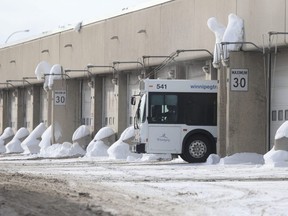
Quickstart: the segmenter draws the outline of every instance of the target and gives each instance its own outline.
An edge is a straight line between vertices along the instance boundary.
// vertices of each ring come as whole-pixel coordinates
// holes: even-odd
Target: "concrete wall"
[[[68,141],[72,142],[72,136],[75,130],[81,125],[80,108],[80,97],[79,80],[69,80],[65,81],[61,80],[54,80],[53,90],[51,90],[53,96],[51,101],[52,105],[52,124],[56,122],[59,124],[62,129],[62,136],[58,142],[61,143]],[[57,91],[62,91],[66,92],[66,97],[65,104],[55,102],[58,100],[55,93]]]
[[[215,40],[214,35],[207,27],[207,20],[214,15],[220,22],[227,26],[228,16],[231,13],[235,13],[245,20],[245,37],[246,41],[254,42],[259,46],[263,46],[263,37],[264,39],[264,44],[268,46],[268,31],[286,31],[287,27],[287,18],[286,14],[287,8],[286,0],[281,0],[274,2],[270,0],[245,0],[241,1],[221,0],[216,1],[208,0],[177,0],[152,7],[83,26],[80,33],[70,30],[41,37],[41,38],[1,48],[0,51],[0,71],[3,75],[0,80],[15,79],[20,79],[24,76],[33,76],[35,68],[41,60],[45,60],[51,64],[61,63],[64,68],[77,69],[82,69],[89,63],[101,65],[111,65],[113,61],[122,60],[134,60],[141,59],[143,55],[168,55],[178,49],[184,49],[203,48],[213,51],[214,44]],[[196,53],[181,53],[177,59],[181,60],[197,58],[208,55],[204,52]],[[286,44],[286,37],[279,35],[277,41],[278,44]],[[111,70],[102,68],[100,69],[93,69],[93,73],[102,72],[111,72]],[[121,65],[120,70],[135,68],[135,65]],[[152,59],[149,64],[155,64],[161,62],[163,59]],[[115,35],[118,39],[110,39]],[[82,76],[79,74],[74,74],[71,76]],[[137,33],[141,30],[146,30],[142,33]],[[248,45],[246,48],[251,49]]]
[[[258,52],[232,52],[230,56],[230,66],[227,70],[227,76],[228,80],[227,85],[227,102],[226,125],[226,154],[229,155],[242,152],[255,152],[263,155],[267,150],[267,146],[266,141],[267,133],[266,129],[267,125],[267,100],[266,81],[264,71],[264,63],[263,54]],[[231,89],[231,82],[234,84],[233,77],[230,77],[232,69],[248,69],[248,83],[247,90],[242,89],[241,91]]]

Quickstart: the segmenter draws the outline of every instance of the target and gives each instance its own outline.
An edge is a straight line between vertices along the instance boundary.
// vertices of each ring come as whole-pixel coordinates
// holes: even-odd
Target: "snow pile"
[[[39,155],[39,157],[50,158],[60,158],[67,157],[84,156],[86,152],[85,151],[77,142],[75,143],[65,142],[61,144],[57,143],[53,144],[51,142],[52,134],[52,130],[51,125],[43,134],[41,143],[38,145],[41,147]],[[55,125],[55,129],[54,136],[56,142],[59,140],[62,135],[62,129],[58,123],[56,121]],[[81,126],[74,132],[72,140],[74,138],[79,138],[88,132]]]
[[[26,128],[22,127],[16,133],[12,140],[5,146],[6,150],[6,153],[22,153],[24,151],[22,147],[21,148],[21,143],[27,136],[28,138],[29,132]]]
[[[11,127],[7,127],[4,131],[2,135],[0,137],[0,153],[5,153],[6,151],[5,145],[11,140],[14,135],[13,129]]]
[[[57,143],[43,149],[42,148],[40,154],[39,152],[39,157],[50,158],[54,158],[73,157],[77,157],[85,155],[85,149],[84,151],[78,143],[76,143],[72,144],[68,142],[65,142],[62,144]]]
[[[278,129],[276,132],[275,136],[275,140],[278,140],[282,138],[288,138],[288,121],[285,121]]]
[[[130,149],[128,144],[123,141],[130,140],[133,136],[134,138],[135,134],[134,127],[132,126],[124,130],[119,139],[111,146],[109,148],[107,151],[110,159],[126,159],[132,157],[139,157],[139,154],[131,153]]]
[[[73,142],[86,136],[90,135],[90,132],[88,126],[84,125],[81,125],[81,126],[77,128],[73,134],[72,139]]]
[[[115,133],[113,129],[109,127],[103,127],[98,131],[94,137],[94,138],[88,145],[86,151],[87,152],[86,155],[88,157],[99,157],[108,156],[107,149],[108,151],[109,145],[110,144],[108,138],[115,135]],[[105,143],[106,141],[106,145]]]
[[[206,164],[209,165],[218,164],[219,163],[221,159],[220,156],[219,156],[216,154],[213,154],[209,155],[209,156],[206,161]]]
[[[278,129],[276,132],[275,137],[275,144],[273,148],[268,152],[264,155],[265,164],[276,167],[280,167],[284,166],[287,167],[288,165],[288,121],[285,121]]]
[[[100,129],[97,133],[94,138],[96,140],[102,140],[114,135],[115,135],[115,131],[112,128],[108,127],[104,127]]]
[[[48,88],[48,79],[46,75],[45,77],[44,74],[49,74],[51,69],[51,65],[47,62],[45,61],[41,61],[37,66],[35,70],[35,74],[38,80],[40,80],[44,77],[44,83],[43,87],[46,91]]]
[[[45,148],[51,146],[52,142],[52,125],[50,125],[44,132],[41,136],[41,140],[39,144],[40,150],[40,151]],[[54,138],[56,142],[62,137],[62,129],[58,122],[55,122],[54,125]]]
[[[77,128],[73,134],[72,138],[72,142],[74,143],[78,143],[83,149],[86,149],[88,145],[91,140],[89,127],[85,125],[81,125],[81,126]]]
[[[219,68],[220,67],[221,55],[220,57],[221,51],[221,44],[225,30],[226,30],[226,28],[223,24],[219,23],[215,17],[212,17],[208,19],[207,24],[209,29],[214,33],[215,37],[214,55],[213,61],[213,65],[215,68]]]
[[[62,79],[62,72],[63,70],[61,65],[57,64],[53,65],[51,69],[49,75],[50,73],[47,85],[50,90],[52,89],[54,82],[54,80],[57,80]],[[46,80],[45,81],[46,83]]]
[[[288,167],[288,151],[280,150],[275,150],[273,147],[271,150],[264,155],[265,164],[268,165],[275,167]]]
[[[46,128],[45,124],[44,123],[40,123],[30,134],[21,144],[22,149],[23,147],[24,153],[25,154],[34,154],[39,153],[40,149],[39,145],[41,138],[42,134],[45,132]]]
[[[243,42],[244,40],[244,22],[241,18],[234,14],[229,14],[228,19],[228,23],[227,28],[222,24],[218,22],[216,18],[212,17],[208,19],[207,24],[208,28],[213,32],[215,36],[214,57],[213,61],[213,65],[216,69],[220,67],[221,42]],[[242,44],[231,44],[223,46],[223,62],[225,63],[229,57],[229,52],[232,51],[239,51],[242,46]]]
[[[219,163],[220,164],[264,164],[264,160],[263,155],[255,153],[237,153],[230,156],[227,156],[223,158],[222,157]]]
[[[107,149],[108,151],[109,146],[108,146],[101,140],[92,140],[87,147],[86,152],[86,156],[89,157],[103,157],[108,156]]]
[[[228,19],[228,24],[223,36],[223,42],[243,42],[244,40],[244,22],[241,18],[234,14],[229,14]],[[228,50],[224,50],[223,55],[223,59],[224,61],[229,58],[229,52],[232,51],[239,51],[242,46],[242,44],[230,44],[225,48]]]
[[[140,157],[140,161],[144,162],[147,161],[161,161],[172,160],[172,155],[170,154],[143,154],[141,158]],[[129,161],[133,161],[133,158],[132,157],[128,157]],[[137,161],[139,161],[138,159]]]

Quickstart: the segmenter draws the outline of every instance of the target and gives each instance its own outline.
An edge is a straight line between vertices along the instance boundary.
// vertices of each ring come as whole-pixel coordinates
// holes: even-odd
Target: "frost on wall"
[[[233,42],[243,42],[244,40],[244,23],[243,19],[232,13],[228,15],[228,24],[226,28],[223,24],[219,23],[215,17],[212,17],[208,19],[207,24],[209,29],[213,32],[215,36],[214,57],[213,61],[213,65],[215,68],[219,68],[221,59],[222,58],[222,61],[225,62],[228,60],[230,51],[238,51],[242,48],[242,44],[233,44]],[[221,42],[232,42],[232,44],[224,45],[223,46],[223,51],[221,46]],[[222,52],[222,56],[221,55]]]

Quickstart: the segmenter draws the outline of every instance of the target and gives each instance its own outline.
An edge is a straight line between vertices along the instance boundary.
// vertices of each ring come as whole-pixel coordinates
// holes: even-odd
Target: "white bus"
[[[140,82],[140,94],[141,98],[139,102],[134,122],[135,132],[136,132],[135,141],[132,146],[133,151],[139,153],[169,153],[173,155],[180,155],[182,159],[190,163],[201,162],[205,162],[209,155],[216,152],[217,122],[217,81],[213,80],[208,81],[206,80],[201,81],[189,80],[171,80],[147,79]],[[132,98],[131,103],[135,105],[135,98]]]

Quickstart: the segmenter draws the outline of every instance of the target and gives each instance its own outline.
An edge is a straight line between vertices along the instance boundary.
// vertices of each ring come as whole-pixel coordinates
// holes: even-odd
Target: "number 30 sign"
[[[230,79],[230,83],[231,91],[248,91],[248,69],[231,69]]]
[[[65,105],[66,103],[66,91],[64,90],[55,90],[54,93],[54,104],[57,105]]]

